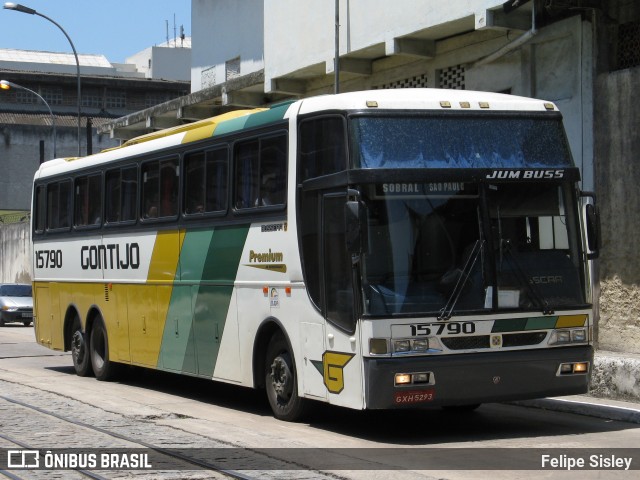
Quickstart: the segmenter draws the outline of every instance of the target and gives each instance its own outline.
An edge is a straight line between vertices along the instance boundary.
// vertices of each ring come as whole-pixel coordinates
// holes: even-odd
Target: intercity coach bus
[[[111,379],[120,365],[133,365],[264,389],[276,418],[298,420],[313,400],[356,409],[422,408],[432,406],[471,409],[484,402],[507,401],[586,392],[593,358],[592,259],[598,255],[598,220],[593,195],[579,190],[580,173],[573,163],[560,112],[553,103],[501,94],[430,89],[364,91],[304,99],[261,109],[235,111],[195,123],[138,137],[110,150],[83,158],[56,159],[42,164],[34,179],[32,227],[36,338],[41,345],[70,352],[77,375]]]

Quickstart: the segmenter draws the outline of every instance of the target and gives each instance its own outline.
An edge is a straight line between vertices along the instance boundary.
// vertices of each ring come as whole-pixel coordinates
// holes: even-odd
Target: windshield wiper
[[[450,319],[453,311],[467,282],[480,254],[484,245],[484,240],[478,239],[474,244],[471,252],[458,276],[455,286],[444,307],[441,309],[437,318],[438,321],[445,321]]]
[[[508,254],[504,258],[510,259],[510,262],[514,268],[516,278],[520,284],[526,287],[529,292],[531,298],[536,306],[541,307],[541,310],[544,315],[551,315],[555,312],[553,308],[540,293],[533,283],[530,282],[521,264],[513,252],[513,246],[509,240],[500,240],[500,245],[501,259],[504,246],[504,252]]]

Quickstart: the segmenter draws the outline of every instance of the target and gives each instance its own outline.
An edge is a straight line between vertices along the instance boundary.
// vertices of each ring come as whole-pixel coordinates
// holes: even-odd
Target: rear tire
[[[79,319],[76,317],[73,322],[72,330],[71,349],[71,354],[74,368],[77,375],[83,377],[89,376],[93,373],[91,367],[88,342],[87,343],[88,338],[82,330]]]
[[[98,318],[94,323],[91,333],[89,346],[91,363],[95,377],[101,381],[106,381],[112,378],[115,373],[115,365],[109,359],[109,354],[107,332],[102,319]]]
[[[306,412],[308,402],[298,396],[298,389],[295,363],[287,341],[281,333],[277,333],[271,338],[266,352],[265,375],[265,382],[267,398],[276,419],[293,422],[301,419]]]

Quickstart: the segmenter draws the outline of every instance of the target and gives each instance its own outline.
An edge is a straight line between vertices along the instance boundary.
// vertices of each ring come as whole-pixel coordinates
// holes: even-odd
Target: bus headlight
[[[554,330],[551,334],[549,341],[549,345],[568,344],[573,343],[584,343],[588,342],[589,337],[587,328],[577,328],[573,329],[566,329]]]
[[[394,343],[394,351],[395,353],[408,352],[411,350],[411,344],[410,340],[394,340],[393,345]]]
[[[586,329],[574,329],[576,330],[572,330],[571,334],[572,338],[572,341],[577,342],[586,342],[587,340]]]
[[[415,339],[417,340],[413,340],[413,348],[412,350],[419,352],[425,352],[429,350],[429,343],[428,339]]]

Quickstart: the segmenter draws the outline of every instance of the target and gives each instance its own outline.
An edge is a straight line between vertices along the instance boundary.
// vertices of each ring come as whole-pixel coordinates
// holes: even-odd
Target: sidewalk
[[[640,355],[598,351],[595,355],[590,391],[589,395],[558,397],[526,401],[514,403],[521,405],[555,411],[574,413],[613,420],[640,424]]]

